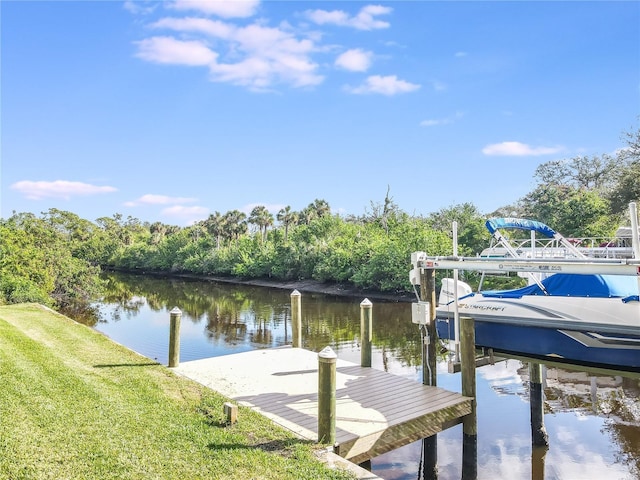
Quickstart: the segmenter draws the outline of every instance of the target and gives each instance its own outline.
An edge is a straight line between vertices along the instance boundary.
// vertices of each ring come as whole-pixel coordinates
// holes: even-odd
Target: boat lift
[[[454,256],[427,256],[425,252],[415,252],[411,255],[414,269],[461,270],[495,272],[495,273],[516,272],[562,273],[581,274],[632,275],[640,276],[640,259],[604,259],[578,258],[557,259],[501,258],[466,257]]]
[[[519,255],[515,252],[509,252],[513,257],[461,257],[457,255],[445,256],[429,256],[424,252],[413,252],[411,256],[413,268],[410,274],[411,279],[418,277],[420,269],[427,268],[433,269],[464,270],[499,273],[514,272],[561,273],[584,274],[626,275],[637,275],[640,287],[640,239],[633,235],[632,243],[633,258],[596,258],[585,256],[579,253],[576,257],[555,258],[551,257],[527,258]],[[638,231],[638,221],[636,205],[633,201],[629,206],[632,231]],[[454,238],[454,245],[457,250],[456,240]]]
[[[429,256],[424,252],[413,252],[411,256],[412,268],[409,275],[412,285],[419,285],[420,272],[425,269],[444,270],[453,270],[453,284],[455,303],[454,315],[456,328],[455,333],[455,352],[457,361],[459,349],[458,271],[463,270],[498,273],[518,272],[532,275],[544,292],[543,287],[533,274],[552,274],[559,273],[582,274],[621,275],[637,276],[638,281],[638,291],[640,295],[640,239],[633,234],[632,245],[633,258],[596,258],[586,256],[553,230],[543,224],[534,223],[533,230],[541,231],[545,226],[549,231],[541,232],[558,242],[573,255],[562,258],[532,255],[528,258],[521,256],[514,250],[509,248],[509,244],[500,234],[497,229],[505,225],[491,224],[487,221],[487,226],[496,240],[508,250],[511,257],[461,257],[457,255],[457,223],[453,222],[453,256]],[[413,322],[422,325],[429,321],[427,313],[429,307],[418,302],[412,316]],[[632,232],[639,232],[636,204],[632,202],[629,206]],[[532,229],[531,224],[524,226],[508,225],[512,228]],[[532,232],[531,245],[534,250],[535,238]]]

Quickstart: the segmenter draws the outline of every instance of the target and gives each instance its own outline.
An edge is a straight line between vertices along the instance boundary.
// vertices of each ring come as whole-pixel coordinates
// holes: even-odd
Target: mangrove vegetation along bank
[[[235,209],[224,214],[216,212],[188,227],[146,222],[119,214],[91,221],[80,218],[76,214],[52,208],[38,216],[31,213],[15,213],[9,218],[0,220],[0,303],[40,302],[71,313],[73,306],[87,304],[100,290],[99,269],[106,267],[148,272],[165,272],[234,279],[284,282],[311,281],[395,295],[412,294],[408,273],[412,251],[424,251],[431,255],[451,254],[451,223],[457,221],[461,255],[475,255],[487,245],[489,234],[484,225],[487,216],[522,217],[541,221],[568,237],[589,237],[610,238],[625,217],[625,209],[630,201],[640,201],[640,130],[626,134],[627,146],[616,154],[556,160],[539,165],[534,176],[537,184],[533,190],[514,203],[482,215],[472,203],[456,205],[425,216],[415,216],[402,211],[387,191],[383,202],[375,203],[361,216],[335,214],[325,200],[317,199],[298,212],[287,206],[274,215],[264,206],[257,206],[248,214]],[[505,287],[516,286],[518,277],[507,279]],[[471,274],[465,281],[475,284]]]
[[[303,441],[251,410],[240,408],[238,422],[227,426],[223,409],[224,397],[187,379],[177,376],[167,368],[119,345],[93,330],[36,304],[0,306],[0,404],[3,412],[0,427],[0,478],[37,480],[55,478],[113,479],[154,478],[186,480],[200,478],[225,479],[329,479],[344,480],[352,478],[346,471],[330,469],[316,458],[316,445]]]

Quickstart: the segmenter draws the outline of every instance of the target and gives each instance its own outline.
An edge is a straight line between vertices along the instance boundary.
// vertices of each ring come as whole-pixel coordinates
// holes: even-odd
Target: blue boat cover
[[[589,297],[596,297],[603,298],[618,297],[623,298],[638,295],[638,280],[636,276],[626,275],[589,275],[556,273],[543,280],[542,283],[549,295],[556,296]],[[482,295],[486,297],[509,298],[519,298],[526,295],[546,295],[536,283],[519,289],[507,290],[481,291]]]
[[[553,229],[540,222],[531,220],[515,218],[490,218],[485,223],[487,230],[493,235],[495,231],[501,228],[512,228],[532,231],[532,230],[542,234],[549,238],[553,238],[556,233]]]

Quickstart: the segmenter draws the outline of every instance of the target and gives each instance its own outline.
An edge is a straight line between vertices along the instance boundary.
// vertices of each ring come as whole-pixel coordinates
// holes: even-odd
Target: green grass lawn
[[[346,471],[330,469],[316,459],[315,452],[318,446],[301,440],[249,409],[240,408],[238,424],[224,425],[223,403],[228,399],[194,382],[176,375],[167,368],[118,345],[99,333],[38,305],[25,304],[0,307],[0,479],[182,479],[352,479]]]

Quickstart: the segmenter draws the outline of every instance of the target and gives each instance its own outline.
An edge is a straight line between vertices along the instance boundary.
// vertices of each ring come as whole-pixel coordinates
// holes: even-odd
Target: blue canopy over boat
[[[608,298],[613,297],[623,298],[638,295],[638,281],[636,276],[616,275],[597,275],[557,273],[541,281],[548,295],[555,296],[590,297]],[[536,283],[519,289],[507,290],[481,291],[482,295],[486,297],[509,298],[519,298],[526,295],[545,295],[545,293]]]
[[[543,223],[536,221],[526,219],[512,218],[490,218],[485,223],[487,230],[493,235],[496,230],[503,228],[512,228],[532,231],[532,230],[542,234],[552,239],[556,233],[553,229]]]

